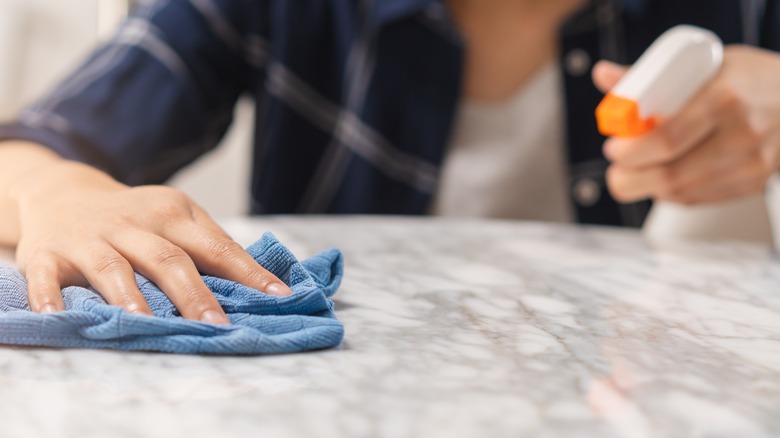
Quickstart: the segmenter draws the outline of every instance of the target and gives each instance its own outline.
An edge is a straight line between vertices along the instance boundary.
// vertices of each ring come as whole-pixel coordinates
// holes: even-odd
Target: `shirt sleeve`
[[[156,2],[141,8],[124,22],[112,39],[98,49],[72,74],[41,100],[24,110],[12,123],[0,125],[0,139],[28,140],[48,146],[66,158],[81,161],[103,169],[122,181],[131,184],[159,183],[171,176],[175,171],[217,145],[232,121],[233,108],[239,96],[250,88],[262,71],[265,59],[264,34],[264,2],[259,0],[169,0]]]
[[[760,32],[761,47],[776,51],[780,51],[780,6],[779,2],[771,0],[772,1],[758,2],[763,8],[763,20]]]

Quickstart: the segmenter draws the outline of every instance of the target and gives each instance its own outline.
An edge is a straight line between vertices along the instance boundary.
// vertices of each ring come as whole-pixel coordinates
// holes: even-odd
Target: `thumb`
[[[606,94],[610,89],[616,85],[619,80],[623,77],[628,70],[628,67],[607,61],[599,61],[594,67],[592,71],[592,78],[595,85],[601,92]]]

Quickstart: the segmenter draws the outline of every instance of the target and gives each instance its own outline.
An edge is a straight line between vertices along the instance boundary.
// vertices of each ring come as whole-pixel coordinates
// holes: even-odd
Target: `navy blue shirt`
[[[52,92],[20,114],[16,121],[0,126],[0,138],[32,140],[47,145],[65,157],[91,163],[129,184],[159,183],[218,143],[230,124],[235,103],[241,95],[251,95],[257,104],[251,193],[254,213],[426,214],[437,187],[440,168],[451,134],[463,78],[465,44],[440,0],[168,0],[143,7],[121,26],[116,35]],[[608,195],[603,178],[607,164],[600,151],[604,139],[597,133],[593,112],[601,97],[589,78],[591,64],[600,58],[631,64],[660,33],[677,24],[693,24],[715,31],[726,44],[748,43],[776,50],[780,45],[777,26],[780,12],[774,0],[594,0],[562,27],[560,65],[565,79],[568,175],[578,222],[639,226],[647,213],[648,203],[619,205]]]

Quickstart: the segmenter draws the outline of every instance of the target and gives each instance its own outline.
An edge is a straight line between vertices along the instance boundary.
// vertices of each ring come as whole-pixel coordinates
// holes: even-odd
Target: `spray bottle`
[[[654,42],[612,90],[605,97],[595,112],[600,133],[607,136],[628,137],[640,136],[652,130],[665,119],[672,117],[717,74],[723,62],[723,44],[715,34],[707,30],[693,26],[681,25],[668,30]],[[644,234],[653,240],[703,238],[731,238],[769,242],[772,240],[771,226],[763,194],[731,201],[705,206],[685,206],[664,202],[656,202],[651,210],[643,229]]]

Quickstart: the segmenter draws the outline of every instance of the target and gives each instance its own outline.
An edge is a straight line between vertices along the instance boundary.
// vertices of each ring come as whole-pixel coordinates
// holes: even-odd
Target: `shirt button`
[[[592,207],[601,199],[601,185],[596,181],[589,178],[583,178],[576,181],[573,188],[573,196],[577,204],[583,207]]]
[[[591,65],[591,59],[589,55],[585,50],[579,49],[573,49],[565,55],[564,63],[567,73],[573,76],[581,76],[589,72]]]

